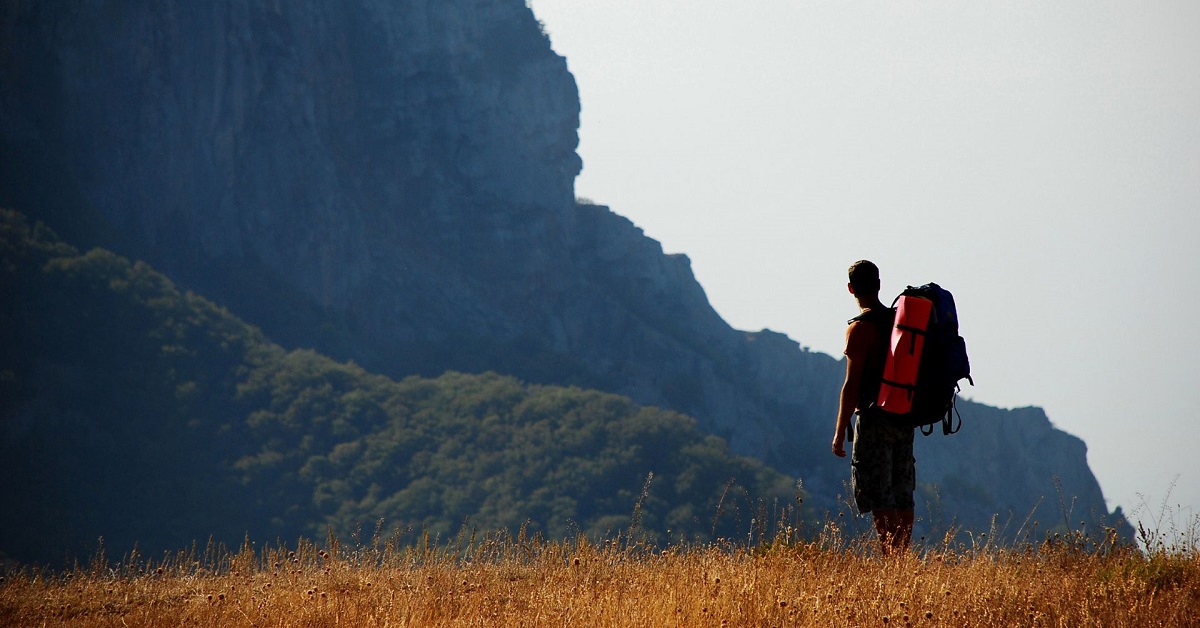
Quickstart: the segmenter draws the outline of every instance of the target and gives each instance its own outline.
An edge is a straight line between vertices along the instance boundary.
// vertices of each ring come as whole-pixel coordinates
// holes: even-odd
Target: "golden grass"
[[[346,551],[332,538],[324,549],[304,541],[296,548],[208,550],[198,559],[193,551],[154,561],[131,556],[113,567],[100,556],[90,566],[59,573],[26,568],[8,572],[0,584],[0,626],[19,626],[885,626],[1186,626],[1200,623],[1200,558],[1195,551],[1146,553],[1102,543],[1083,552],[1082,544],[1061,542],[1020,549],[942,547],[890,557],[878,557],[870,541],[800,543],[781,538],[751,547],[728,544],[680,545],[661,550],[619,539],[598,544],[587,541],[547,542],[502,534],[438,544],[425,539],[411,548],[379,543]]]

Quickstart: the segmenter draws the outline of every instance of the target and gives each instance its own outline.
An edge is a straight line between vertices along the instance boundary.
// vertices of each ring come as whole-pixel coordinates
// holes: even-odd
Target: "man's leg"
[[[890,509],[877,509],[872,512],[873,523],[881,549],[885,554],[889,551],[892,524],[891,519],[895,511]]]
[[[906,550],[910,547],[914,521],[914,510],[896,510],[896,526],[895,533],[893,537],[893,549]]]
[[[907,550],[910,545],[914,518],[913,510],[878,509],[872,512],[874,526],[882,549],[886,555],[895,550]]]
[[[905,551],[910,547],[914,520],[914,503],[913,496],[916,487],[915,468],[915,459],[913,455],[914,430],[910,428],[897,428],[889,434],[888,460],[890,464],[890,473],[887,484],[889,490],[888,501],[892,508],[885,517],[887,528],[887,549]]]

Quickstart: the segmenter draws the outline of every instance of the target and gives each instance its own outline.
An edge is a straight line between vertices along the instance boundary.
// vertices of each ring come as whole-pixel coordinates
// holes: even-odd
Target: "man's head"
[[[867,297],[878,294],[880,287],[879,271],[876,265],[866,260],[860,260],[853,263],[849,268],[849,288],[852,293],[860,297]]]

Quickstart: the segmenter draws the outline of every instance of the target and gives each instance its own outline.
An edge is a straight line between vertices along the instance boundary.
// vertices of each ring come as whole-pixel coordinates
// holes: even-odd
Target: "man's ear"
[[[851,295],[855,294],[853,286],[851,283],[847,283],[847,288]]]

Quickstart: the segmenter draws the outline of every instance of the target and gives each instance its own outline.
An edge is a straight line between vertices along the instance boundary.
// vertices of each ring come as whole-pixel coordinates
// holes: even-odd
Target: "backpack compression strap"
[[[958,390],[957,387],[952,397],[950,405],[945,416],[941,420],[943,434],[948,436],[956,433],[961,429],[962,423],[961,415],[957,409],[957,394]],[[935,423],[931,423],[920,427],[922,434],[929,437],[933,432]],[[957,424],[953,421],[957,417]]]

